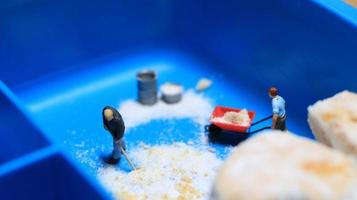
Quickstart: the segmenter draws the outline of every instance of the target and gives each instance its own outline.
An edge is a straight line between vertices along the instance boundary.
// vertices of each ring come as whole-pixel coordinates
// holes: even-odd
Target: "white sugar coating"
[[[119,107],[119,111],[123,117],[125,124],[127,128],[131,128],[140,125],[145,124],[153,120],[166,119],[174,119],[191,118],[201,125],[203,125],[209,117],[213,108],[211,104],[211,100],[204,96],[195,92],[190,90],[184,93],[181,101],[175,104],[167,104],[159,100],[154,106],[149,106],[143,105],[134,100],[129,100],[122,103]]]
[[[242,126],[249,126],[250,124],[250,118],[247,110],[245,109],[240,110],[242,111],[236,112],[230,111],[225,113],[222,117],[216,117],[212,119],[212,121],[217,122],[219,122],[229,124],[234,124]]]
[[[182,143],[175,143],[170,145],[161,145],[153,146],[141,145],[137,150],[130,152],[130,157],[134,159],[140,169],[127,173],[119,170],[113,167],[107,167],[99,169],[98,176],[100,180],[113,195],[115,199],[128,200],[133,199],[137,200],[146,199],[180,199],[199,200],[208,199],[217,170],[222,163],[222,161],[216,157],[215,153],[208,150],[195,147]]]
[[[186,143],[178,143],[150,146],[140,143],[137,148],[128,152],[130,158],[134,160],[134,164],[140,168],[129,173],[121,170],[119,167],[113,167],[103,166],[98,169],[98,177],[107,190],[113,194],[115,199],[127,200],[132,199],[191,199],[195,200],[208,199],[216,173],[218,167],[222,164],[222,160],[218,159],[214,150],[207,145],[207,138],[203,132],[198,139],[202,142],[197,144],[192,141]],[[129,100],[122,103],[119,107],[119,111],[123,117],[127,128],[131,128],[151,122],[152,120],[181,119],[187,118],[193,120],[200,125],[205,125],[213,109],[210,99],[191,90],[184,93],[180,102],[176,104],[167,104],[161,101],[152,106],[146,106],[141,104],[134,100]],[[178,88],[168,88],[173,90]]]
[[[357,199],[357,166],[355,160],[346,155],[303,137],[297,136],[293,134],[274,130],[276,131],[267,131],[249,139],[236,147],[219,170],[215,184],[215,194],[223,199],[288,199]],[[236,187],[226,187],[232,185]]]
[[[165,95],[170,95],[168,96],[177,95],[183,92],[183,90],[182,86],[178,85],[179,84],[170,83],[167,83],[163,84],[160,88],[161,93],[163,93]]]
[[[199,80],[196,86],[196,90],[199,91],[205,90],[205,89],[209,88],[212,84],[212,80],[205,78],[203,78]]]

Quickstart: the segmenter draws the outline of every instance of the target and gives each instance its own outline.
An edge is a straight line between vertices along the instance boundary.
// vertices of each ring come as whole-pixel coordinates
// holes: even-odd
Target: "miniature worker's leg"
[[[125,150],[123,151],[126,151],[126,145],[124,139],[121,139],[120,142],[121,147]]]
[[[112,157],[115,159],[120,159],[122,153],[120,147],[122,146],[121,142],[122,144],[121,140],[115,141],[113,139],[113,146]]]
[[[285,116],[282,118],[279,117],[277,120],[276,125],[276,129],[283,131],[287,130],[286,129],[286,116]]]

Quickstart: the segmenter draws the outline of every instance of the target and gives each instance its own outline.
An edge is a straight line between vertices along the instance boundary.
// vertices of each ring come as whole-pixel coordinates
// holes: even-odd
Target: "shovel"
[[[135,167],[131,161],[123,148],[124,147],[120,147],[121,151],[125,157],[129,164],[132,169],[132,170],[136,170],[139,169]]]

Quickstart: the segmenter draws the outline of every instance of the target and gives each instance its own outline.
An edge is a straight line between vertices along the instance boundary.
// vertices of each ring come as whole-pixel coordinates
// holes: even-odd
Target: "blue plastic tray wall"
[[[18,100],[4,84],[0,81],[0,107],[1,113],[0,117],[1,125],[1,137],[0,144],[2,148],[0,155],[0,191],[1,199],[61,199],[83,198],[88,199],[103,199],[106,195],[100,190],[96,189],[96,183],[92,181],[84,175],[76,168],[75,164],[54,145],[49,142],[28,116]]]
[[[249,93],[254,93],[260,96],[267,93],[267,87],[276,86],[282,91],[286,99],[290,117],[302,120],[301,124],[306,132],[310,132],[306,122],[307,106],[320,99],[328,97],[342,90],[357,91],[357,84],[355,76],[357,72],[356,54],[357,50],[357,10],[340,1],[327,1],[332,8],[345,9],[350,21],[337,17],[337,14],[323,8],[322,1],[283,1],[279,0],[269,1],[220,1],[176,1],[174,6],[175,10],[174,28],[176,33],[181,36],[182,44],[187,44],[186,48],[202,56],[221,67],[222,71],[236,83],[250,89]],[[342,14],[344,10],[339,10]]]
[[[357,42],[355,38],[357,32],[356,26],[340,18],[311,1],[229,1],[207,0],[189,1],[185,0],[169,1],[164,0],[148,1],[113,1],[55,0],[5,0],[0,3],[0,79],[13,89],[22,84],[46,75],[68,70],[73,66],[90,59],[133,48],[144,48],[148,46],[167,45],[182,49],[217,65],[230,81],[235,84],[245,85],[249,93],[265,94],[268,87],[275,84],[283,91],[293,118],[306,120],[306,107],[314,101],[331,95],[343,89],[357,90],[357,85],[355,81]],[[0,134],[0,144],[2,148],[0,155],[0,189],[1,199],[25,199],[29,197],[36,199],[106,199],[105,195],[91,178],[79,170],[75,163],[54,144],[50,142],[29,116],[21,103],[4,84],[0,83]],[[309,131],[304,120],[305,131]]]
[[[6,0],[0,2],[0,79],[11,87],[45,75],[67,70],[70,67],[91,59],[103,56],[135,46],[144,48],[148,45],[156,45],[158,40],[164,40],[166,34],[171,28],[171,7],[169,2],[160,0],[154,1],[143,1],[139,0],[127,1],[108,0],[104,2],[97,0],[92,1],[76,0]]]

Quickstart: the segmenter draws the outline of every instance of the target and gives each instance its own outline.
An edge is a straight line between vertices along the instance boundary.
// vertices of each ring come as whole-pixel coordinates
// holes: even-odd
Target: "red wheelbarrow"
[[[205,130],[209,132],[209,139],[214,142],[218,142],[228,144],[235,145],[249,137],[250,135],[258,132],[264,130],[272,128],[269,126],[264,127],[250,132],[250,128],[264,121],[271,119],[272,115],[264,118],[253,123],[256,112],[248,110],[249,120],[250,118],[249,124],[245,126],[240,125],[231,123],[226,123],[214,120],[215,118],[224,116],[225,113],[230,111],[237,112],[241,111],[241,109],[232,108],[228,107],[220,106],[216,106],[212,113],[212,114],[209,120],[211,124],[205,126]]]

